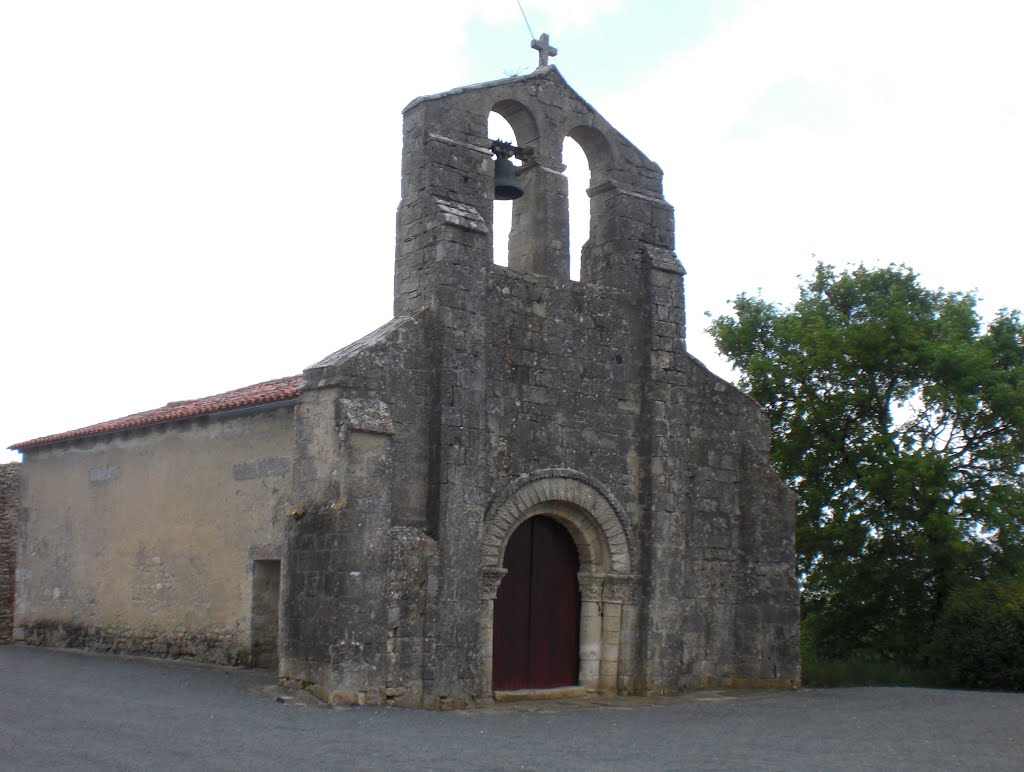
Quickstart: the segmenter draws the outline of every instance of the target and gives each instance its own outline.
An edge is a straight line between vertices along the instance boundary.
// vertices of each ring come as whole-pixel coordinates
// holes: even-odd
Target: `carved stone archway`
[[[568,530],[576,544],[580,561],[579,579],[581,598],[579,684],[590,692],[612,693],[632,691],[635,656],[637,577],[633,570],[636,552],[635,539],[621,506],[604,487],[579,472],[569,469],[546,469],[518,478],[495,497],[485,514],[483,538],[483,572],[480,628],[481,694],[492,694],[494,603],[500,583],[506,572],[501,563],[508,539],[520,524],[531,517],[544,515],[558,521]]]

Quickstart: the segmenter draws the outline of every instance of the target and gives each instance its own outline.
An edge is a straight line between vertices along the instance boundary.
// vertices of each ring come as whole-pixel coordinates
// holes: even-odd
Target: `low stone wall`
[[[19,635],[26,644],[57,648],[74,648],[106,653],[158,657],[195,659],[205,662],[235,666],[252,664],[249,648],[239,638],[237,630],[208,631],[204,633],[195,633],[182,628],[173,631],[159,630],[141,630],[124,627],[105,627],[81,625],[57,621],[40,620],[29,625],[19,626]]]
[[[0,464],[0,644],[9,643],[12,638],[15,585],[17,513],[20,502],[20,482],[21,464],[17,463]]]

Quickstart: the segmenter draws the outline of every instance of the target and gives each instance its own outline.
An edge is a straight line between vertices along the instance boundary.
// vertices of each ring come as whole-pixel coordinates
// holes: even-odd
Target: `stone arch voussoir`
[[[491,111],[501,115],[511,126],[515,135],[514,139],[517,144],[524,146],[535,144],[538,140],[540,133],[537,120],[533,113],[523,102],[513,99],[504,99],[497,102],[491,107]]]
[[[586,156],[591,176],[590,181],[590,187],[600,184],[611,174],[616,162],[616,157],[614,146],[608,139],[602,131],[594,127],[585,125],[576,125],[565,134],[566,139],[572,139],[580,146]]]
[[[591,564],[591,571],[601,570],[610,574],[632,575],[636,553],[634,536],[621,506],[610,492],[599,483],[573,469],[556,468],[541,470],[519,477],[496,496],[485,514],[483,544],[484,568],[500,569],[505,542],[518,524],[536,514],[546,513],[563,522],[573,534],[581,548],[581,561]]]

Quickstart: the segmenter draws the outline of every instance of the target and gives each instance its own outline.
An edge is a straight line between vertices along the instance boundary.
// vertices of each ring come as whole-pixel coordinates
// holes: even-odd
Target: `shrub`
[[[948,601],[937,625],[932,655],[935,666],[946,673],[956,685],[972,688],[1024,690],[1024,580],[1006,581],[986,580],[954,593]]]
[[[950,686],[941,673],[936,673],[922,668],[891,661],[856,659],[837,660],[821,659],[812,656],[802,661],[802,684],[807,687],[897,686],[908,687],[929,687],[938,688]]]

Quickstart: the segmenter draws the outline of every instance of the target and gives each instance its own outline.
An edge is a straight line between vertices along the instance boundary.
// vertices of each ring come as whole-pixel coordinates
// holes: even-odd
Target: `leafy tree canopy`
[[[1003,310],[982,330],[973,294],[928,290],[907,266],[842,271],[820,264],[790,309],[744,294],[734,300],[734,315],[716,318],[709,329],[721,351],[740,372],[740,385],[765,409],[773,428],[773,464],[800,496],[797,526],[798,570],[803,582],[804,630],[819,655],[828,657],[873,656],[920,662],[944,603],[955,590],[984,578],[1021,575],[1024,564],[1024,329],[1019,312]]]

